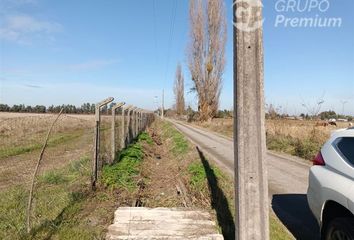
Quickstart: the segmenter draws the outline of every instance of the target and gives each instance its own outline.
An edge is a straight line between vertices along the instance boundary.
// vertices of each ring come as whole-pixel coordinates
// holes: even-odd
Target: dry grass
[[[41,114],[11,113],[0,113],[0,149],[3,148],[26,145],[27,144],[32,144],[40,142],[44,137],[51,123],[55,117],[55,115],[49,114]],[[76,131],[82,129],[93,128],[94,120],[93,116],[87,115],[63,115],[55,126],[54,130],[53,135],[60,133],[71,132]]]
[[[27,183],[33,171],[39,151],[42,146],[44,139],[49,127],[55,116],[50,114],[2,113],[0,115],[0,190],[15,185]],[[68,163],[85,155],[90,156],[93,142],[93,128],[94,120],[93,116],[85,115],[62,115],[54,127],[44,157],[40,172],[43,172],[47,170],[60,168]]]
[[[267,146],[271,150],[282,152],[304,158],[310,160],[319,150],[324,143],[330,136],[331,132],[337,129],[348,127],[348,123],[339,122],[337,127],[333,126],[321,127],[316,127],[316,121],[311,121],[289,120],[279,119],[281,120],[266,120]],[[213,119],[212,121],[200,123],[196,122],[192,124],[205,128],[228,137],[233,137],[233,119]]]
[[[24,239],[28,238],[39,239],[103,239],[106,227],[111,223],[114,211],[119,206],[130,206],[135,203],[150,207],[161,206],[183,206],[186,201],[189,207],[206,209],[218,220],[219,224],[224,226],[221,230],[226,234],[224,225],[233,226],[221,220],[225,219],[232,220],[233,204],[233,181],[206,160],[202,160],[200,155],[172,125],[156,122],[150,132],[153,142],[146,135],[144,142],[140,142],[143,158],[139,176],[134,177],[135,191],[130,191],[121,186],[113,190],[109,188],[99,188],[94,194],[89,192],[90,167],[92,152],[92,122],[75,117],[62,119],[71,126],[59,126],[55,134],[70,134],[83,130],[82,134],[73,140],[60,142],[47,149],[37,183],[36,198],[36,210],[34,210],[34,228],[30,237],[26,235],[24,225],[24,211],[28,192],[27,181],[33,169],[37,155],[35,150],[0,160],[0,239]],[[50,115],[28,116],[22,116],[10,118],[16,121],[16,131],[24,133],[22,144],[28,144],[25,129],[38,127],[34,131],[39,140],[43,131],[47,127],[37,125],[35,117],[44,124],[49,124]],[[273,239],[288,239],[288,235],[282,226],[276,221],[272,226],[272,234],[276,233],[281,237]],[[16,141],[16,135],[6,131],[9,140]],[[184,195],[178,191],[177,185],[183,189]]]
[[[31,235],[27,235],[25,229],[25,212],[28,194],[29,181],[33,172],[39,152],[49,127],[55,116],[50,114],[26,114],[0,113],[0,225],[0,239],[104,239],[105,228],[111,223],[113,212],[117,205],[118,199],[115,192],[107,191],[99,189],[93,194],[89,192],[90,184],[94,121],[94,115],[62,115],[54,128],[44,155],[36,183],[35,195],[33,214],[33,227]]]
[[[212,131],[228,137],[233,137],[233,119],[228,119],[216,118],[210,121],[200,122],[193,122],[193,125],[205,128]]]
[[[266,129],[268,134],[289,136],[293,138],[302,139],[306,139],[312,137],[313,134],[316,134],[316,138],[317,138],[321,141],[325,141],[330,136],[331,132],[337,129],[344,128],[348,127],[348,123],[337,123],[338,125],[337,127],[333,126],[323,127],[316,127],[316,121],[310,121],[288,120],[266,120]]]
[[[143,163],[142,171],[145,181],[144,187],[141,198],[144,206],[153,207],[163,206],[170,207],[182,207],[186,203],[188,207],[209,211],[213,219],[219,225],[219,231],[223,234],[225,239],[234,239],[234,187],[233,179],[226,174],[210,161],[207,158],[203,153],[199,151],[179,132],[169,123],[156,121],[150,132],[153,137],[155,144],[144,149],[146,156]],[[270,217],[271,239],[292,239],[291,235],[279,221],[273,213]],[[184,190],[182,195],[178,192],[178,187]]]

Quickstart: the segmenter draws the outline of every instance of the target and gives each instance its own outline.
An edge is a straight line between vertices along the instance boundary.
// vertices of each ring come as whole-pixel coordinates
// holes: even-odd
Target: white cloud
[[[63,27],[61,24],[54,22],[39,20],[27,15],[13,15],[4,17],[3,22],[0,26],[0,39],[2,39],[22,44],[30,44],[34,36],[39,37],[51,37],[51,34],[63,31]]]

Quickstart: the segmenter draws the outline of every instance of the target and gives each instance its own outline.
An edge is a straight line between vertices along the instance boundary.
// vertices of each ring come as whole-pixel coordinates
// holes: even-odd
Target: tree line
[[[28,113],[59,113],[61,109],[63,109],[63,113],[78,114],[94,114],[95,112],[95,104],[85,103],[79,107],[69,104],[58,105],[56,106],[52,105],[48,107],[41,105],[31,106],[22,104],[9,106],[10,105],[4,104],[0,104],[0,112],[7,112]]]
[[[191,0],[189,3],[190,37],[187,49],[187,65],[191,74],[192,86],[190,90],[195,93],[198,99],[198,111],[196,119],[202,121],[206,121],[219,116],[219,102],[226,59],[225,58],[225,51],[227,36],[227,31],[226,8],[223,0]],[[186,114],[184,94],[184,77],[182,71],[182,66],[178,64],[176,70],[176,74],[174,86],[175,102],[175,108],[177,115],[181,115]]]

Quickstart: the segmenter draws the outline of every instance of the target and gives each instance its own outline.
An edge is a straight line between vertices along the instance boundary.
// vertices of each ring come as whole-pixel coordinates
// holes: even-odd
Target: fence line
[[[111,104],[110,109],[106,106],[114,100],[112,96],[95,105],[95,118],[96,122],[95,126],[94,143],[94,158],[92,164],[92,179],[91,184],[92,190],[96,189],[97,182],[99,178],[99,173],[102,167],[105,163],[112,164],[115,159],[117,151],[123,149],[133,141],[143,131],[154,121],[154,113],[150,111],[138,108],[132,105],[125,106],[124,102],[116,104]],[[108,134],[101,134],[102,132],[108,130],[104,128],[101,133],[101,110],[107,113],[111,110],[110,122],[111,128],[110,126],[111,132],[110,137],[104,137]],[[116,111],[121,110],[120,118],[116,118]],[[116,131],[117,125],[120,130]],[[103,149],[100,147],[103,142]],[[108,160],[104,159],[107,155]],[[109,118],[109,114],[105,119]],[[109,150],[111,154],[107,154]],[[104,121],[105,124],[108,121]]]

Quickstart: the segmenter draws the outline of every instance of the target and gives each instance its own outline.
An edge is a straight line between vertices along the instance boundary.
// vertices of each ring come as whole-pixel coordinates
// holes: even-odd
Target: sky
[[[165,98],[166,108],[174,105],[173,85],[177,63],[181,63],[185,77],[185,90],[186,104],[195,107],[197,103],[197,96],[188,90],[193,87],[187,63],[186,54],[189,35],[189,0],[75,0],[0,0],[0,103],[34,105],[69,104],[80,105],[85,102],[96,103],[109,96],[114,97],[116,102],[124,101],[146,109],[155,109],[161,102],[162,89],[165,89]],[[343,101],[345,114],[354,115],[354,0],[296,0],[264,0],[264,40],[265,90],[266,102],[275,106],[282,112],[292,114],[307,113],[309,108],[313,108],[320,99],[324,101],[320,110],[334,110],[339,113],[343,112]],[[232,0],[225,0],[228,28],[228,41],[226,47],[226,59],[227,63],[223,77],[223,89],[220,100],[220,109],[233,109],[233,46],[232,41],[233,21]],[[340,19],[340,24],[323,26],[303,26],[295,23],[305,18],[323,20],[332,18]],[[289,2],[296,2],[297,6],[288,6]]]

